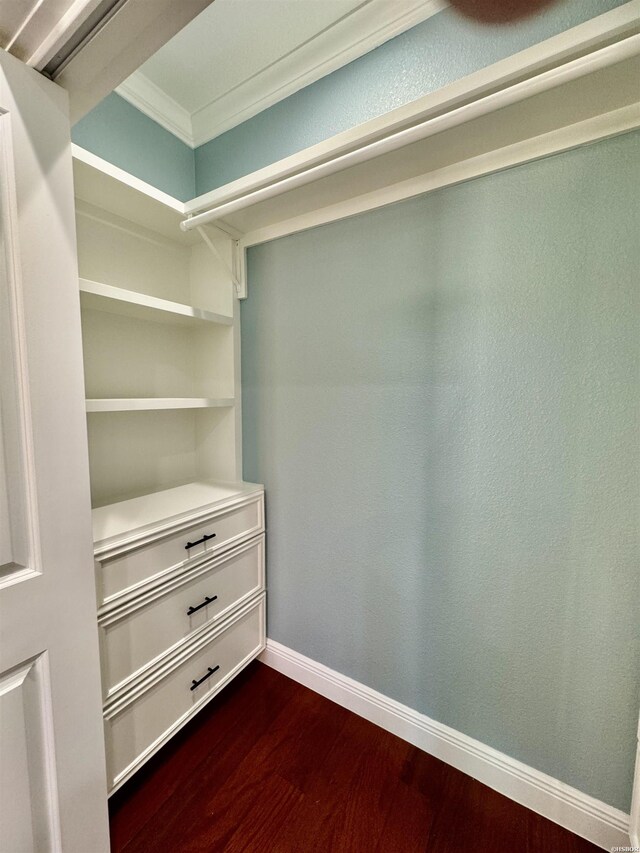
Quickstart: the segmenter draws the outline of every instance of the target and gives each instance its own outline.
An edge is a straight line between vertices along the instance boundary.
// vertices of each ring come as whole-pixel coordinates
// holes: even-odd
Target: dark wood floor
[[[259,663],[253,663],[110,800],[112,850],[130,853],[186,853],[190,851],[223,851],[227,853],[385,853],[457,853],[591,853],[600,849],[547,821],[452,768]]]

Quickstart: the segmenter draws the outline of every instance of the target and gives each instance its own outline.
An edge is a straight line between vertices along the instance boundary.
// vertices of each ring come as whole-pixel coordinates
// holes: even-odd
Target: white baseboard
[[[267,639],[267,647],[259,659],[267,665],[467,774],[493,789],[606,850],[629,845],[629,815],[518,761],[482,743],[432,719],[274,641]]]

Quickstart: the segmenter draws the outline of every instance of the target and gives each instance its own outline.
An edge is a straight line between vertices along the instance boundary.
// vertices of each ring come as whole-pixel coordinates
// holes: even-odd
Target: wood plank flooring
[[[124,853],[190,853],[203,850],[215,853],[450,853],[594,853],[597,848],[432,757],[256,661],[245,670],[127,784],[110,801],[112,850]]]

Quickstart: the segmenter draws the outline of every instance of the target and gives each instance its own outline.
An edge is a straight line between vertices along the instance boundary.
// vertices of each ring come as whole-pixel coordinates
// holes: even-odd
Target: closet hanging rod
[[[531,77],[498,91],[434,117],[322,163],[194,215],[181,222],[182,230],[189,231],[199,226],[340,171],[454,127],[626,60],[640,54],[640,37],[639,33]]]

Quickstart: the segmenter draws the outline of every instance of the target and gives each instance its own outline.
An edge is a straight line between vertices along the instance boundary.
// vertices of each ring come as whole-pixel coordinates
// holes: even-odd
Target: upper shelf
[[[233,324],[233,318],[191,306],[81,278],[80,282],[81,302],[83,307],[95,309],[114,314],[174,325],[200,325],[215,324],[229,326]]]
[[[475,177],[624,132],[640,125],[639,89],[640,67],[639,2],[634,1],[423,97],[407,105],[191,201],[184,205],[189,218],[182,226],[189,230],[209,222],[233,227],[244,234],[242,245],[253,245]]]
[[[198,233],[183,234],[178,226],[183,218],[184,204],[79,146],[72,144],[74,188],[76,198],[157,233],[170,240],[185,245],[196,245],[200,240]]]
[[[141,398],[94,398],[86,400],[86,413],[136,411],[147,411],[173,409],[194,409],[230,407],[234,405],[234,398],[192,398],[178,397],[172,398],[145,397]]]
[[[209,222],[236,239],[243,248],[343,218],[602,139],[640,127],[640,0],[632,1],[385,114],[183,204],[74,145],[76,194],[79,198],[189,245],[199,240],[197,229]],[[245,275],[241,252],[238,256],[239,280],[244,293]]]

